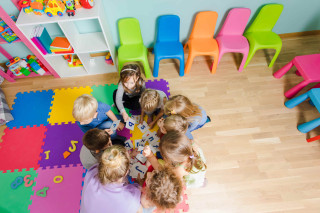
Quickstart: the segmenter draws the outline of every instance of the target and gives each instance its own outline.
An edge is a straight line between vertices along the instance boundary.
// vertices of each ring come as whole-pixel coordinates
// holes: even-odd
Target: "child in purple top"
[[[86,174],[82,194],[80,213],[105,213],[109,212],[116,213],[136,213],[141,211],[140,200],[141,192],[137,184],[125,184],[124,181],[129,169],[129,156],[124,146],[114,145],[105,150],[102,155],[99,163],[90,168]]]

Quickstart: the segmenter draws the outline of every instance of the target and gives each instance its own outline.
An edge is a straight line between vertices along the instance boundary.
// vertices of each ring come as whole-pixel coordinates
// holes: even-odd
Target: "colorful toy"
[[[30,5],[31,0],[20,0],[19,3],[18,3],[21,8],[23,8],[23,11],[28,14],[32,12],[33,12],[33,10],[31,6]]]
[[[80,2],[83,8],[89,9],[93,8],[94,4],[94,0],[80,0]]]
[[[14,189],[18,188],[23,182],[23,177],[19,176],[11,183],[11,188]]]
[[[47,3],[46,9],[43,11],[50,17],[51,17],[55,15],[62,16],[63,16],[63,13],[66,12],[66,6],[59,0],[49,0]]]
[[[76,9],[82,8],[81,3],[80,5],[79,0],[74,0],[74,5]]]
[[[65,159],[70,156],[71,153],[67,151],[66,150],[63,154],[64,159]]]
[[[17,36],[1,18],[0,21],[0,34],[1,38],[2,38],[9,43],[11,43],[19,39]],[[11,18],[14,22],[15,21],[17,20],[15,16],[11,16]]]
[[[47,189],[48,191],[49,187],[46,187],[42,188],[43,189],[37,191],[36,194],[38,196],[42,197],[46,197]]]
[[[34,13],[34,14],[39,15],[45,14],[44,13],[44,9],[43,0],[31,0],[30,5]]]
[[[61,183],[63,181],[63,177],[61,175],[59,176],[55,176],[53,180],[55,184],[56,183]],[[58,179],[58,180],[57,181],[57,179]]]
[[[114,65],[110,52],[108,52],[105,58],[105,62],[108,64]]]
[[[69,147],[69,151],[72,152],[76,151],[76,147],[77,148],[75,144],[76,144],[79,142],[77,141],[72,140],[71,143],[72,147]]]
[[[11,72],[16,76],[20,76],[23,74],[19,71],[21,70],[21,66],[20,68],[18,61],[19,63],[20,59],[19,57],[16,57],[11,59],[10,58],[9,62],[6,63],[6,65]]]
[[[83,66],[82,62],[77,57],[73,55],[63,55],[64,59],[68,61],[68,66],[71,67],[78,67]]]
[[[76,9],[72,1],[70,0],[64,0],[64,2],[66,6],[67,10],[66,11],[69,17],[70,16],[74,16],[75,14],[75,9]]]
[[[24,75],[27,76],[30,74],[30,69],[26,60],[28,59],[24,58],[19,61],[19,65],[21,68],[20,72]]]
[[[35,182],[33,180],[29,180],[29,177],[30,179],[31,175],[26,175],[23,180],[24,180],[25,184],[25,187],[29,187],[33,185],[32,184]]]
[[[46,151],[45,150],[46,158],[44,159],[49,159],[49,156],[50,150]]]
[[[31,70],[36,73],[42,75],[45,73],[44,69],[42,68],[41,67],[39,63],[38,64],[38,60],[35,60],[35,56],[29,56],[31,55],[27,56],[28,61],[27,61]]]

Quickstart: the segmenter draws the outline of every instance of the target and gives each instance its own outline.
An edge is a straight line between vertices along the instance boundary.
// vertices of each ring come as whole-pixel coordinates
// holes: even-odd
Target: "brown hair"
[[[182,184],[181,179],[177,177],[173,171],[167,167],[164,167],[158,170],[154,170],[150,175],[152,175],[147,181],[147,188],[146,190],[147,196],[158,208],[163,209],[168,209],[175,208],[180,201],[182,192]]]
[[[99,128],[95,128],[87,131],[84,135],[82,141],[83,139],[83,145],[85,145],[88,149],[93,151],[97,150],[101,150],[105,148],[106,148],[107,145],[111,146],[113,144],[111,143],[110,142],[110,136],[105,130],[97,129]]]
[[[176,131],[184,133],[187,131],[189,125],[187,119],[183,117],[180,115],[170,115],[170,116],[164,119],[163,126],[164,128],[167,132],[172,131]]]
[[[125,177],[129,169],[129,162],[130,164],[129,156],[126,150],[123,146],[119,145],[114,145],[112,146],[107,148],[103,153],[100,159],[98,169],[98,177],[100,181],[103,185],[114,182],[118,181],[121,178]]]
[[[123,86],[126,93],[131,93],[131,91],[123,84],[128,81],[129,78],[135,76],[137,79],[136,85],[135,89],[138,94],[141,91],[144,84],[144,81],[141,76],[140,66],[137,64],[128,64],[124,66],[123,66],[122,70],[121,68],[119,83],[121,82]]]
[[[195,151],[190,140],[188,139],[186,135],[177,131],[170,131],[161,138],[159,149],[162,156],[165,161],[170,165],[174,167],[179,166],[186,162],[185,170],[190,173],[196,173],[202,170],[206,170],[206,164],[202,160],[199,153]],[[195,167],[198,171],[194,171]]]
[[[153,112],[157,107],[160,101],[160,97],[159,93],[155,90],[151,89],[146,89],[141,95],[140,101],[141,109],[142,110],[146,112]]]
[[[178,114],[188,119],[188,121],[191,121],[192,117],[195,116],[201,116],[201,111],[199,107],[191,102],[188,98],[182,95],[177,95],[172,97],[165,103],[164,108],[164,112],[167,116],[168,115]]]

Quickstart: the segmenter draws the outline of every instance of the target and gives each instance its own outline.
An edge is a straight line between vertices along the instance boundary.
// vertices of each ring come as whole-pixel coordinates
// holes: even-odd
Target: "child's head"
[[[99,162],[98,173],[98,177],[100,181],[103,185],[110,183],[119,181],[119,180],[127,175],[129,168],[129,164],[130,162],[128,153],[124,147],[120,145],[113,145],[104,150]]]
[[[153,203],[155,205],[160,209],[169,209],[173,208],[180,202],[182,190],[182,184],[181,179],[177,177],[173,171],[167,167],[162,167],[164,168],[159,169],[147,174],[146,185],[146,192],[147,196]]]
[[[185,134],[175,131],[170,131],[161,138],[159,149],[162,156],[165,162],[167,162],[170,166],[175,167],[180,166],[183,164],[186,171],[192,173],[193,167],[199,170],[203,170],[206,169],[206,165],[201,159],[199,153],[194,150],[191,142]]]
[[[160,101],[160,97],[159,93],[155,90],[151,89],[146,89],[141,95],[140,102],[142,112],[143,111],[149,113],[149,112],[153,112],[157,107]]]
[[[187,119],[179,115],[170,115],[169,117],[165,118],[163,122],[163,126],[160,127],[160,131],[164,134],[167,134],[167,132],[172,131],[177,131],[183,133],[184,133],[187,131],[188,127],[188,123]]]
[[[120,81],[123,85],[125,90],[125,92],[130,93],[130,89],[131,90],[136,88],[136,90],[140,91],[143,85],[144,80],[142,79],[141,74],[141,70],[139,65],[137,64],[128,64],[122,67],[120,74],[120,78],[119,83]]]
[[[86,132],[83,137],[83,145],[84,145],[90,150],[95,151],[99,150],[99,151],[103,150],[112,145],[111,138],[109,134],[104,130],[99,129],[97,128],[93,128],[95,129],[91,129]]]
[[[97,111],[98,105],[98,103],[96,99],[90,95],[86,94],[84,94],[80,96],[75,100],[73,108],[73,113],[72,111],[73,116],[77,121],[82,122],[91,123],[88,121],[93,119]]]
[[[164,113],[167,115],[171,115],[178,114],[186,118],[198,115],[201,115],[201,111],[198,106],[193,104],[188,98],[182,95],[178,95],[171,97],[165,104],[164,109]]]

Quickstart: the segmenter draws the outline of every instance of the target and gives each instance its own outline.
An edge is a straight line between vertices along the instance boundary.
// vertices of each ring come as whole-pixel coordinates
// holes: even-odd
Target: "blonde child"
[[[107,131],[111,135],[111,139],[118,138],[122,140],[127,140],[123,137],[117,136],[116,132],[113,132],[110,128],[113,122],[113,121],[120,120],[121,116],[115,114],[111,111],[111,107],[103,102],[98,102],[93,96],[86,94],[80,96],[75,100],[72,113],[77,122],[76,122],[84,133],[91,129],[96,128],[101,129]],[[119,127],[118,125],[118,130],[122,130],[124,127],[124,123],[120,122]]]
[[[115,145],[107,148],[103,153],[100,159],[99,164],[95,165],[87,171],[82,192],[82,197],[81,202],[80,213],[103,213],[107,212],[118,213],[132,213],[141,212],[140,200],[141,196],[141,192],[138,184],[124,184],[129,168],[129,162],[130,164],[129,156],[126,150],[123,146]]]
[[[174,170],[178,177],[179,177],[185,181],[187,188],[192,188],[205,186],[206,182],[205,176],[206,170],[205,158],[203,152],[200,147],[193,142],[189,140],[185,134],[182,134],[176,131],[170,131],[161,138],[160,145],[160,152],[166,165],[170,166]],[[160,166],[156,158],[150,150],[149,152],[150,147],[145,147],[144,154],[155,169]]]
[[[145,186],[142,190],[141,203],[144,208],[144,213],[152,212],[156,208],[161,211],[162,210],[166,210],[175,208],[178,203],[180,202],[183,188],[181,180],[177,176],[170,168],[166,167],[162,167],[157,170],[152,171],[147,173],[147,177],[145,182]]]
[[[141,71],[139,65],[135,64],[128,64],[122,67],[120,74],[120,79],[118,85],[118,89],[114,91],[113,96],[113,98],[115,105],[120,113],[123,117],[124,121],[127,122],[129,118],[129,117],[125,110],[125,107],[129,109],[135,110],[139,110],[140,108],[139,100],[142,92],[145,90],[145,82],[142,78],[141,75]]]
[[[163,116],[164,112],[164,104],[167,100],[167,96],[164,92],[160,90],[146,89],[141,95],[140,102],[141,108],[141,112],[140,123],[143,123],[143,119],[145,115],[145,113],[148,117],[148,121],[147,123],[149,124],[150,128],[153,128],[157,121]],[[154,113],[156,116],[154,120],[153,118]]]
[[[180,115],[188,120],[189,124],[188,130],[191,132],[197,129],[202,127],[207,121],[207,119],[211,120],[210,119],[207,115],[204,109],[198,105],[194,104],[186,97],[182,95],[178,95],[171,97],[165,104],[164,109],[164,113],[167,115],[172,115],[176,114]]]
[[[161,137],[165,134],[170,131],[176,131],[180,132],[184,134],[190,139],[191,139],[192,141],[193,137],[188,128],[189,123],[188,123],[187,119],[179,115],[171,115],[165,118],[160,118],[157,123],[159,127],[158,136]]]

